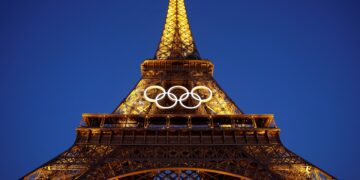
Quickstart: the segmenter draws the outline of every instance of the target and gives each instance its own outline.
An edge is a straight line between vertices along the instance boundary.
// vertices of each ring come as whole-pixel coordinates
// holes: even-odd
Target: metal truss
[[[152,179],[156,180],[169,179],[189,179],[193,180],[204,179],[265,179],[335,179],[334,177],[285,148],[280,140],[280,131],[275,123],[273,115],[269,114],[244,114],[213,79],[214,66],[209,60],[201,60],[192,37],[185,9],[184,0],[170,0],[166,22],[160,44],[154,60],[145,60],[141,66],[142,77],[136,86],[111,114],[84,114],[80,125],[76,130],[77,136],[73,146],[53,159],[22,177],[21,179]],[[205,86],[211,89],[213,95],[211,100],[203,103],[196,109],[185,109],[177,106],[172,109],[159,109],[154,103],[146,101],[143,96],[144,91],[148,86],[158,85],[167,89],[176,85],[181,85],[188,89],[198,86]],[[163,99],[161,103],[167,105],[172,102],[168,99]],[[194,105],[194,101],[186,99],[186,105]],[[156,91],[149,91],[148,95],[154,97]],[[182,92],[174,92],[174,96],[180,97]]]
[[[217,83],[212,77],[213,69],[213,65],[210,61],[200,60],[195,61],[193,60],[188,61],[184,60],[163,61],[159,60],[147,60],[142,65],[142,73],[143,77],[136,86],[114,111],[115,114],[130,114],[134,115],[139,114],[139,115],[148,114],[170,114],[174,113],[199,114],[211,114],[215,115],[236,114],[242,114],[242,112]],[[164,87],[168,87],[176,85],[182,85],[190,89],[196,86],[205,86],[211,89],[213,94],[213,98],[210,101],[203,104],[198,108],[194,110],[173,109],[171,110],[161,110],[155,106],[155,103],[151,103],[145,100],[143,93],[146,88],[153,85],[159,85]],[[188,102],[192,104],[197,102]]]
[[[336,179],[329,174],[308,162],[284,147],[280,141],[279,132],[272,115],[243,114],[212,78],[213,66],[209,61],[202,60],[190,61],[172,61],[152,60],[152,62],[146,61],[142,65],[142,73],[143,77],[134,89],[112,114],[84,114],[80,126],[77,130],[76,142],[70,149],[23,177],[23,179],[106,179],[110,178],[117,179],[121,178],[130,179],[184,179],[229,179],[233,178],[252,179]],[[198,109],[192,110],[177,109],[165,110],[159,109],[153,104],[143,100],[143,90],[150,85],[160,85],[164,87],[180,85],[190,88],[199,85],[203,85],[212,89],[214,95],[212,100],[201,105]]]
[[[201,180],[226,179],[233,180],[231,179],[242,180],[248,180],[250,179],[242,176],[241,176],[220,171],[210,170],[206,169],[192,168],[168,168],[164,169],[155,169],[143,171],[134,172],[129,174],[126,174],[112,178],[111,179],[111,180],[122,179],[135,179],[140,180],[149,179],[160,180],[164,179],[169,180],[180,180],[178,179],[185,180]]]
[[[161,110],[156,107],[154,103],[151,103],[145,100],[143,96],[144,89],[152,85],[160,85],[165,84],[170,85],[168,81],[167,82],[161,81],[151,81],[142,79],[115,111],[115,113],[124,114],[155,114],[160,112]],[[215,81],[198,81],[195,83],[189,81],[190,87],[198,85],[204,85],[208,87],[213,90],[214,96],[210,101],[203,104],[196,110],[184,110],[189,114],[193,112],[196,112],[200,114],[241,114],[241,112],[237,106],[231,102],[231,101],[224,92]],[[174,111],[168,110],[162,110],[164,112],[170,113],[174,113],[179,112],[178,109],[172,110]]]
[[[168,60],[191,59],[201,59],[199,54],[197,50],[193,39],[188,21],[184,0],[170,0],[167,14],[166,21],[160,43],[156,52],[154,59],[163,60]]]
[[[141,120],[140,116],[133,115],[141,125],[135,126],[124,124],[122,119],[132,118],[129,115],[84,115],[84,124],[77,129],[77,136],[75,144],[67,151],[25,176],[24,179],[54,179],[58,178],[73,179],[106,179],[110,178],[141,179],[166,179],[165,177],[179,178],[181,176],[185,177],[190,175],[194,178],[211,179],[233,178],[248,179],[334,179],[333,177],[285,148],[280,141],[278,128],[272,123],[273,119],[271,115],[248,115],[226,116],[214,116],[210,122],[206,116],[196,116],[188,118],[184,115],[174,115],[169,118],[160,115]],[[156,122],[164,122],[166,126],[152,126],[151,122],[160,125]],[[180,117],[181,122],[186,122],[186,126],[177,123]],[[207,127],[202,125],[202,123],[211,125]],[[172,126],[175,122],[176,126]]]
[[[208,171],[217,174],[226,175],[230,177],[243,177],[243,179],[302,179],[306,178],[313,179],[333,179],[332,177],[288,151],[280,152],[276,152],[284,149],[281,145],[265,146],[183,146],[182,147],[176,146],[110,146],[90,151],[86,150],[93,148],[86,145],[75,145],[70,151],[74,149],[80,149],[85,150],[76,156],[70,156],[69,153],[65,153],[23,178],[26,179],[54,179],[58,178],[65,179],[101,179],[136,176],[155,177],[161,177],[161,172],[168,170],[175,170],[204,172]],[[263,149],[262,153],[249,151],[249,149],[259,149]],[[259,157],[263,156],[264,151],[268,156],[265,161]],[[104,151],[104,155],[99,155],[94,151]],[[77,166],[73,163],[69,164],[65,162],[77,162]],[[204,175],[198,175],[205,178]]]

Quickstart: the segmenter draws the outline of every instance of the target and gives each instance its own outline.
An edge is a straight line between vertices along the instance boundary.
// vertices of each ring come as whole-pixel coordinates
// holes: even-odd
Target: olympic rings
[[[163,87],[155,85],[151,86],[150,86],[144,90],[144,98],[149,102],[154,102],[158,108],[163,109],[169,109],[173,108],[179,103],[183,108],[190,109],[195,109],[199,107],[202,103],[207,102],[211,100],[213,95],[211,90],[208,87],[204,86],[198,86],[194,87],[190,92],[186,87],[177,85],[172,87],[166,91]],[[169,106],[163,106],[159,104],[159,100],[160,101],[166,97],[167,96],[169,100],[175,102]],[[190,96],[195,100],[198,102],[195,106],[186,106],[183,102],[187,100]],[[205,99],[202,99],[200,95],[195,92],[197,90],[206,90],[209,92],[209,96]],[[153,90],[152,89],[160,90],[162,92],[158,94],[157,94],[155,98],[151,98],[147,95],[149,90]],[[174,89],[179,89],[185,91],[179,98],[173,93],[172,93]]]

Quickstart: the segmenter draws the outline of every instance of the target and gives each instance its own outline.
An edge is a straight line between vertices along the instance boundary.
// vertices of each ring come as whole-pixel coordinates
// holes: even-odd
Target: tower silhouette
[[[170,0],[164,30],[157,50],[153,59],[144,60],[141,66],[142,77],[135,87],[111,114],[83,114],[80,126],[76,129],[77,135],[75,142],[70,148],[48,162],[25,175],[22,179],[182,179],[335,179],[334,177],[290,151],[280,142],[279,131],[272,114],[246,114],[240,110],[213,78],[214,66],[211,61],[202,59],[195,45],[188,21],[184,0]]]

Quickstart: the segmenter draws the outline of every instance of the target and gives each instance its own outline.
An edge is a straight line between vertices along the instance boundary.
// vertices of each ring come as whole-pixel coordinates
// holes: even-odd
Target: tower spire
[[[160,42],[154,58],[154,59],[165,60],[178,60],[183,59],[187,60],[196,59],[201,59],[196,47],[193,39],[188,21],[184,0],[169,0],[169,4],[167,14],[166,21]]]

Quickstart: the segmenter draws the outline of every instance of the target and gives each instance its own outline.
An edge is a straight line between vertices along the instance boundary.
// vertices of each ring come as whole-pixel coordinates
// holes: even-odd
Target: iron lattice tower
[[[192,37],[184,4],[184,0],[170,0],[166,21],[160,43],[153,59],[144,61],[141,66],[142,78],[129,94],[111,114],[84,114],[80,126],[76,129],[77,135],[74,145],[67,150],[48,162],[25,175],[22,179],[182,179],[326,179],[334,179],[334,177],[290,151],[281,142],[279,136],[279,129],[276,125],[272,114],[244,114],[220,87],[213,78],[214,67],[211,61],[201,59]]]

